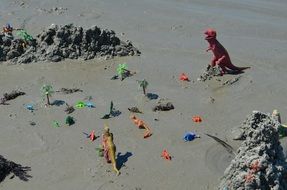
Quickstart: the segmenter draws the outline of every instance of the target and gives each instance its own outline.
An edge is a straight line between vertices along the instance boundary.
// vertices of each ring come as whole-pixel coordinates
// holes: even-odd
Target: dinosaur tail
[[[114,170],[117,174],[118,176],[120,174],[119,170],[117,168],[116,160],[115,155],[116,149],[115,145],[112,145],[109,150],[109,156],[112,163],[113,168]]]
[[[249,67],[238,67],[234,65],[231,63],[227,65],[226,66],[226,67],[232,70],[242,71],[251,68]]]

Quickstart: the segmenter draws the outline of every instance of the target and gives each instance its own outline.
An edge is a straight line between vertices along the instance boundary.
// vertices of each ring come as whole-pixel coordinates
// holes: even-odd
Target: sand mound
[[[237,155],[231,162],[230,166],[225,171],[219,189],[243,189],[247,190],[261,189],[261,190],[276,189],[280,190],[287,189],[287,166],[279,140],[278,129],[280,123],[269,114],[262,113],[255,110],[251,115],[249,115],[241,127],[240,127],[243,132],[242,137],[243,141],[240,147],[237,151]]]
[[[211,80],[213,78],[217,76],[220,76],[221,74],[221,69],[217,66],[213,67],[212,68],[209,64],[206,69],[203,73],[203,74],[199,76],[198,80],[201,81]]]
[[[16,63],[27,63],[41,61],[48,61],[57,62],[67,58],[72,59],[76,59],[80,58],[86,60],[104,56],[111,58],[114,56],[127,56],[140,55],[140,53],[130,42],[126,43],[122,41],[116,36],[114,31],[103,30],[95,26],[88,29],[84,29],[81,27],[76,27],[71,24],[62,26],[55,25],[51,25],[48,29],[37,35],[37,38],[29,42],[27,47],[23,46],[24,41],[20,39],[10,39],[1,34],[0,39],[0,61],[6,61],[10,60]]]

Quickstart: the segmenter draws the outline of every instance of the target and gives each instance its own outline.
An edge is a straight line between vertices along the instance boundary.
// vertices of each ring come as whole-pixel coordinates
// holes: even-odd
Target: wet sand
[[[9,102],[8,106],[0,106],[0,139],[1,155],[8,159],[26,166],[30,166],[32,170],[29,174],[33,176],[27,183],[16,178],[12,179],[7,178],[0,184],[0,188],[9,190],[20,189],[26,190],[49,189],[186,189],[214,189],[218,186],[220,178],[232,158],[220,145],[203,133],[214,134],[237,148],[239,144],[231,140],[231,130],[239,125],[252,110],[270,112],[275,108],[280,111],[284,123],[286,123],[287,107],[286,90],[287,28],[285,21],[287,17],[287,3],[279,0],[270,2],[262,0],[239,1],[159,0],[132,1],[128,0],[84,1],[68,0],[43,2],[38,0],[16,1],[3,0],[0,9],[0,17],[3,25],[7,20],[15,26],[23,26],[34,35],[52,23],[59,24],[73,23],[85,27],[95,25],[115,31],[121,39],[129,39],[143,54],[139,57],[116,58],[112,60],[71,61],[67,60],[61,63],[40,63],[25,65],[0,65],[0,94],[19,88],[28,94]],[[211,53],[204,52],[208,45],[204,39],[203,32],[208,26],[217,29],[219,40],[228,51],[234,64],[238,66],[252,66],[242,76],[239,81],[229,86],[221,86],[222,82],[237,76],[229,75],[222,77],[220,81],[197,82],[197,79],[211,59]],[[56,92],[51,100],[62,100],[73,105],[78,101],[91,96],[96,105],[95,109],[77,109],[72,115],[76,120],[75,125],[69,127],[63,126],[65,117],[64,106],[45,108],[39,89],[46,83],[51,84],[55,89],[78,87],[84,92],[65,95]],[[99,146],[100,140],[91,142],[81,133],[95,130],[97,135],[101,134],[106,121],[113,132],[119,155],[121,176],[116,176],[102,158],[98,157],[95,148]],[[161,98],[167,98],[176,106],[174,111],[154,113],[151,108],[158,100],[145,101],[136,81],[144,78],[149,82],[148,92],[155,93]],[[127,107],[137,106],[145,113],[139,116],[151,127],[153,134],[149,139],[142,139],[143,131],[136,128],[130,120]],[[116,64],[127,62],[130,69],[138,73],[122,81],[109,79],[116,73]],[[107,121],[100,119],[108,110],[111,99],[122,114]],[[196,131],[202,138],[186,143],[181,139],[185,131]],[[160,156],[162,149],[167,149],[174,158],[170,162],[163,160]],[[185,71],[192,81],[188,83],[178,82],[178,75]],[[204,121],[199,124],[193,123],[191,119],[194,115],[201,115]],[[36,110],[32,113],[25,109],[24,104],[34,103]],[[52,128],[53,119],[62,122],[62,128]],[[29,121],[34,121],[37,126],[30,126]],[[53,12],[53,7],[64,8]],[[210,97],[215,99],[214,103],[210,103]]]

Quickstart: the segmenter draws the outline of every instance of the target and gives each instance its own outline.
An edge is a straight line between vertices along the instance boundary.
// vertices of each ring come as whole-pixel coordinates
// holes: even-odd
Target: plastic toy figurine
[[[193,116],[192,119],[194,122],[198,123],[202,122],[202,118],[199,116]]]
[[[76,103],[75,107],[78,108],[84,108],[85,107],[85,103],[81,101],[80,101]]]
[[[148,83],[145,79],[141,81],[138,81],[140,89],[141,87],[143,91],[143,93],[146,97],[146,89],[148,85]]]
[[[123,64],[119,64],[117,70],[118,76],[122,77],[121,78],[121,80],[123,80],[127,77],[131,75],[131,70],[130,72],[127,68],[127,64],[125,63]]]
[[[43,97],[44,96],[46,96],[47,102],[46,106],[47,104],[48,106],[51,105],[50,102],[50,98],[54,92],[52,86],[50,85],[43,85],[41,89]]]
[[[105,156],[104,155],[103,150],[104,152],[103,147],[101,144],[98,148],[96,148],[97,153],[98,151],[98,156],[101,157]]]
[[[34,108],[32,104],[27,104],[26,106],[26,110],[27,109],[32,112],[34,111]]]
[[[85,105],[86,107],[91,108],[95,108],[94,104],[91,102],[86,102]]]
[[[13,33],[12,35],[13,29],[13,28],[8,22],[7,24],[3,26],[2,32],[6,37],[13,38]]]
[[[69,104],[66,103],[66,107],[64,111],[68,114],[69,114],[75,111],[74,107],[69,105]]]
[[[179,80],[184,81],[190,81],[188,77],[185,73],[182,73],[179,78]]]
[[[215,30],[211,29],[207,29],[204,33],[206,35],[205,39],[209,44],[207,51],[211,50],[213,52],[214,56],[211,62],[211,67],[213,67],[216,65],[217,65],[221,68],[222,72],[221,74],[230,73],[240,73],[244,70],[249,68],[251,67],[238,67],[232,64],[231,60],[227,51],[223,46],[216,38],[217,34]]]
[[[190,132],[186,132],[183,137],[183,139],[185,142],[194,140],[196,138],[200,138],[200,136],[195,134],[196,133]]]
[[[287,125],[282,124],[281,121],[281,117],[279,112],[277,112],[279,111],[275,109],[274,111],[273,109],[272,116],[272,117],[280,123],[280,127],[279,125],[278,130],[279,136],[280,138],[285,137],[287,136]]]
[[[170,155],[166,149],[164,149],[161,155],[161,157],[162,157],[167,160],[171,160],[171,156]]]
[[[55,120],[53,122],[53,127],[55,128],[59,128],[60,126],[59,122]]]
[[[74,124],[75,122],[73,117],[69,116],[67,116],[65,122],[66,124],[70,126]]]
[[[152,134],[150,128],[143,122],[145,121],[143,121],[135,116],[136,115],[131,115],[130,118],[137,127],[141,129],[145,129],[144,138],[147,138],[151,136]]]
[[[117,170],[116,157],[115,159],[116,151],[116,147],[113,141],[113,135],[114,134],[110,133],[109,127],[105,126],[104,130],[104,134],[102,136],[102,143],[104,154],[105,160],[106,158],[107,163],[112,163],[113,169],[116,173],[118,176],[120,173],[118,169]]]
[[[93,141],[96,139],[95,132],[93,129],[89,136],[89,138],[92,142]]]
[[[16,33],[17,35],[18,36],[23,40],[26,42],[33,40],[33,38],[30,34],[26,33],[28,32],[26,31],[22,29],[20,30]]]

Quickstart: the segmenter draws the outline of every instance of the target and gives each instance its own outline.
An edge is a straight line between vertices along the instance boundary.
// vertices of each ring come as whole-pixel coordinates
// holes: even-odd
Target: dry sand
[[[232,129],[240,124],[253,109],[269,113],[275,108],[280,110],[284,124],[287,113],[286,84],[287,36],[287,2],[282,0],[247,0],[243,1],[227,0],[214,1],[202,0],[119,0],[115,1],[109,0],[52,0],[48,1],[32,0],[1,0],[0,15],[2,25],[9,20],[15,27],[23,26],[34,35],[52,23],[59,24],[73,23],[85,27],[94,25],[113,30],[123,39],[130,39],[143,54],[139,57],[116,58],[108,61],[93,60],[85,62],[68,60],[61,63],[41,63],[26,65],[0,65],[0,94],[19,88],[28,94],[10,102],[10,105],[0,107],[0,154],[8,159],[25,166],[30,166],[32,170],[29,174],[33,176],[28,182],[6,178],[0,185],[0,189],[11,190],[19,189],[23,190],[76,189],[88,190],[102,189],[216,189],[223,172],[232,158],[220,145],[203,133],[214,134],[227,141],[237,149],[238,144],[232,141],[230,135]],[[235,65],[253,67],[244,73],[238,82],[222,87],[221,83],[236,76],[223,76],[220,81],[197,82],[197,79],[211,59],[211,54],[204,52],[208,45],[205,41],[202,33],[208,26],[218,30],[218,39],[227,49]],[[100,136],[105,121],[100,119],[107,111],[111,100],[123,114],[107,121],[113,133],[118,152],[122,161],[126,161],[120,169],[121,175],[117,177],[103,159],[97,156],[95,149],[100,143],[99,139],[92,143],[81,133],[93,130]],[[72,104],[89,96],[93,97],[97,108],[76,110],[72,115],[76,120],[76,124],[67,128],[63,125],[65,117],[64,106],[45,108],[39,90],[44,83],[52,84],[55,89],[76,87],[82,89],[83,93],[75,93],[70,95],[54,94],[52,100],[62,100]],[[175,105],[175,110],[163,113],[151,112],[156,100],[146,102],[142,97],[136,81],[144,78],[149,82],[148,92],[156,93],[162,98],[167,98]],[[142,139],[143,131],[137,129],[130,121],[127,108],[136,105],[145,113],[139,117],[149,124],[154,135],[147,139]],[[121,81],[109,80],[115,73],[116,64],[126,62],[131,70],[137,71],[136,75]],[[185,131],[195,131],[202,137],[187,144],[181,139]],[[186,72],[194,82],[183,84],[176,80],[181,72]],[[165,161],[160,156],[162,149],[167,149],[173,157],[172,161]],[[200,124],[194,124],[190,118],[194,115],[201,115],[204,121]],[[33,103],[36,109],[32,114],[23,105]],[[63,127],[52,128],[52,120],[60,121]],[[62,7],[63,9],[50,11],[54,7]],[[34,121],[37,126],[30,126],[29,121]],[[209,97],[213,97],[216,102],[210,103]]]

